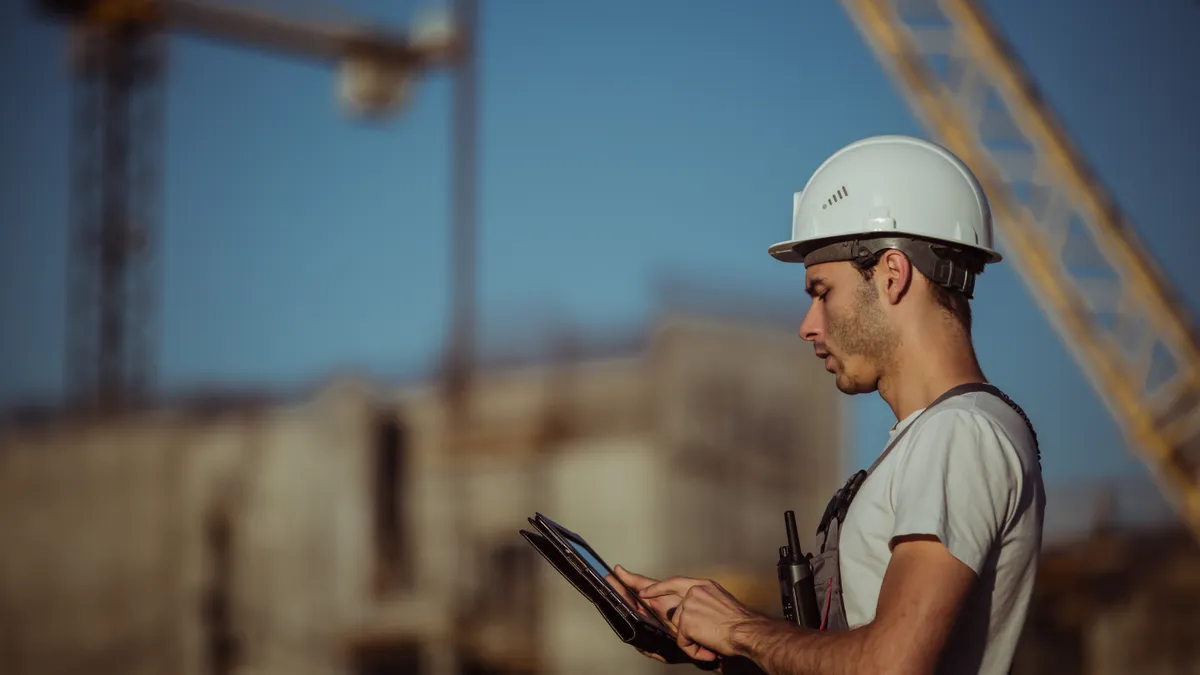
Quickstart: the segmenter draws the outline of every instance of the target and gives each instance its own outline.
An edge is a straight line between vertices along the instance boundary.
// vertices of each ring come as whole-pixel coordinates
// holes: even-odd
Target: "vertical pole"
[[[478,0],[455,0],[455,27],[460,37],[452,93],[452,158],[450,263],[452,292],[451,321],[443,367],[445,403],[444,453],[442,459],[446,489],[444,496],[453,534],[453,581],[448,589],[452,629],[447,641],[458,669],[471,658],[462,633],[470,617],[465,577],[473,573],[472,546],[466,525],[464,469],[460,461],[463,428],[468,424],[472,390],[475,322],[477,140],[478,101],[476,71],[478,59]]]
[[[475,338],[476,211],[477,165],[477,121],[478,107],[477,76],[477,35],[478,13],[477,0],[456,0],[457,29],[461,31],[462,41],[453,86],[451,242],[450,249],[450,264],[452,272],[452,290],[451,327],[445,367],[445,386],[452,419],[460,421],[467,405],[473,366]]]

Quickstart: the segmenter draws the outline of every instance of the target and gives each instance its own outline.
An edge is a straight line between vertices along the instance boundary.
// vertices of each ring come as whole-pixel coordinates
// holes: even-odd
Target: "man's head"
[[[821,263],[806,268],[805,290],[813,300],[799,328],[800,338],[813,343],[816,355],[825,359],[826,369],[835,375],[838,388],[847,394],[870,393],[877,389],[880,378],[894,366],[904,339],[921,332],[915,329],[958,332],[968,340],[970,335],[970,309],[968,296],[964,293],[932,282],[914,266],[904,252],[888,248],[869,261],[841,261]]]
[[[771,256],[786,262],[800,262],[806,266],[806,288],[815,300],[801,327],[801,336],[813,342],[819,355],[827,355],[827,367],[838,375],[838,387],[849,393],[873,391],[911,327],[933,321],[944,328],[970,334],[970,305],[975,279],[985,266],[1002,258],[992,247],[991,213],[983,190],[967,166],[944,147],[909,136],[880,136],[860,140],[837,151],[820,166],[793,202],[792,239],[770,246]]]

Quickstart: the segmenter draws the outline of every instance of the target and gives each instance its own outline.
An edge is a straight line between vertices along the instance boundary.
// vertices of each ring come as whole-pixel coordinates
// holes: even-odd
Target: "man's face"
[[[812,342],[817,356],[824,359],[826,369],[835,374],[837,388],[847,394],[869,393],[875,391],[882,371],[892,357],[897,341],[896,334],[888,323],[875,282],[867,279],[849,262],[832,262],[806,268],[806,291],[814,299],[799,329],[801,339]]]

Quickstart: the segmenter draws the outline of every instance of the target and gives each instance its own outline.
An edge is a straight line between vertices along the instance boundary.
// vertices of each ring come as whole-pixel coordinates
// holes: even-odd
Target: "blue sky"
[[[664,273],[690,276],[752,296],[794,294],[797,323],[805,307],[801,268],[772,262],[765,247],[788,234],[791,196],[826,155],[855,138],[880,133],[924,133],[834,0],[735,2],[708,0],[568,2],[484,2],[479,276],[482,340],[488,349],[529,338],[541,321],[562,320],[593,330],[622,330],[642,324],[655,309],[654,280]],[[194,39],[171,40],[165,174],[159,379],[165,389],[241,385],[292,386],[347,368],[383,373],[419,372],[438,355],[447,320],[448,79],[438,76],[423,82],[403,117],[387,125],[355,123],[338,110],[330,69]],[[1190,261],[1200,240],[1192,200],[1200,168],[1199,7],[1186,0],[1131,2],[995,0],[986,4],[1152,252],[1193,309],[1200,307],[1200,269]],[[68,93],[63,29],[32,20],[24,3],[3,3],[0,199],[4,215],[0,238],[0,402],[57,395],[62,377],[68,177]],[[1096,396],[1011,269],[998,265],[980,279],[975,306],[977,344],[986,373],[1029,411],[1040,431],[1048,480],[1140,473]],[[854,449],[860,460],[877,453],[892,419],[877,397],[855,400]],[[343,10],[398,21],[408,18],[418,3],[338,2]]]

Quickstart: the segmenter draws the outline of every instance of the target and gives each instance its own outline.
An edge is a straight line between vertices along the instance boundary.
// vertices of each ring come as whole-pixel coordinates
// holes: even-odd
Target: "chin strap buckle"
[[[968,299],[972,298],[975,281],[975,275],[961,265],[957,264],[952,260],[939,258],[935,264],[931,280],[937,283],[963,293]]]

